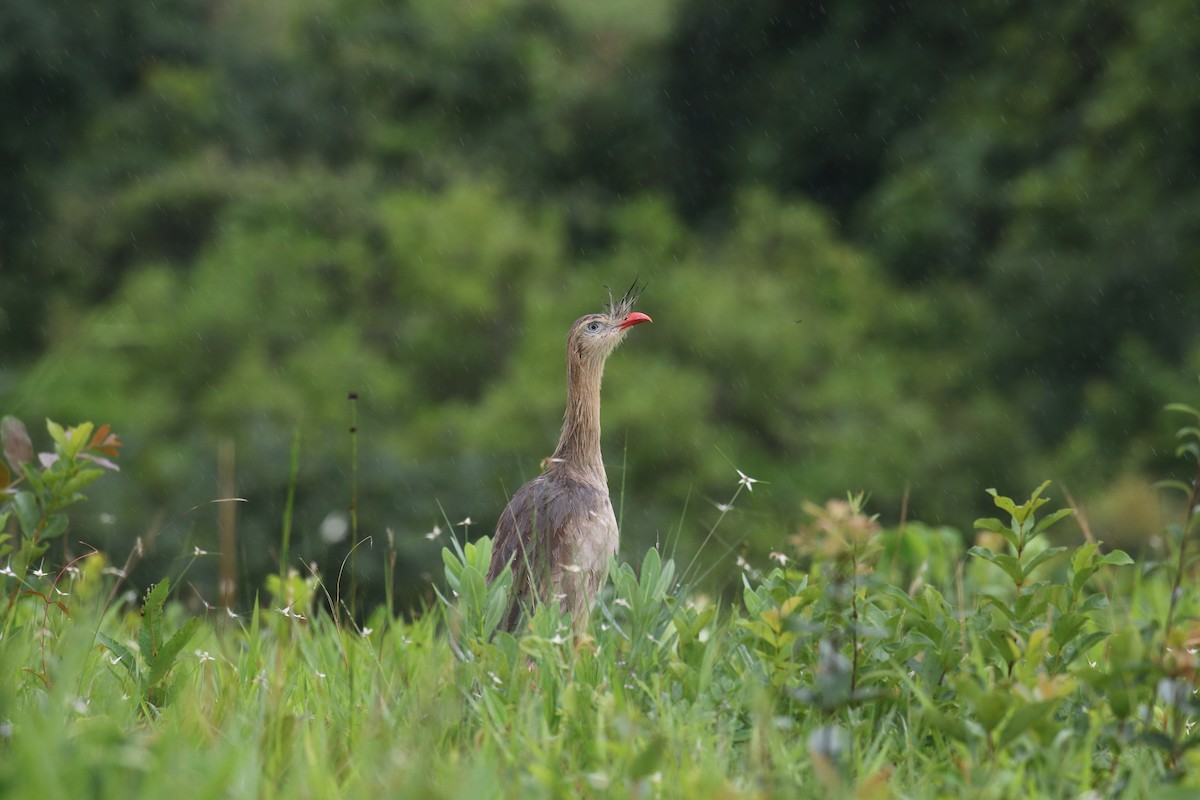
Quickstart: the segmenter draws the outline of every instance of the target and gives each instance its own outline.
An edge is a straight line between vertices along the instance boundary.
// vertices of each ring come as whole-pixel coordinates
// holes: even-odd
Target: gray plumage
[[[562,609],[572,615],[578,630],[585,625],[596,595],[606,576],[609,560],[618,550],[618,533],[600,447],[600,391],[605,361],[622,340],[628,327],[651,320],[648,316],[631,310],[639,293],[635,284],[618,303],[611,301],[603,313],[586,315],[574,322],[567,337],[567,403],[559,444],[540,475],[521,487],[512,497],[497,523],[488,575],[489,584],[510,564],[514,576],[507,609],[499,627],[510,632],[520,627],[524,612],[540,602],[560,602]]]

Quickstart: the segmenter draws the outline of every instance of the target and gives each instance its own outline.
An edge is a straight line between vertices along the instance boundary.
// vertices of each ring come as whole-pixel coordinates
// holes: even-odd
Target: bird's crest
[[[629,314],[647,284],[643,283],[639,286],[637,277],[618,302],[614,297],[611,288],[605,287],[609,294],[609,303],[604,311],[611,319],[622,319]]]

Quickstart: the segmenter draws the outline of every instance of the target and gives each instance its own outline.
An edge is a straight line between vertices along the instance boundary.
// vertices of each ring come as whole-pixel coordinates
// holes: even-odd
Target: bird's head
[[[570,350],[580,361],[603,360],[621,343],[628,328],[641,323],[653,321],[648,315],[632,310],[642,290],[635,282],[618,301],[610,293],[609,302],[604,311],[600,313],[586,315],[575,322],[569,336]]]

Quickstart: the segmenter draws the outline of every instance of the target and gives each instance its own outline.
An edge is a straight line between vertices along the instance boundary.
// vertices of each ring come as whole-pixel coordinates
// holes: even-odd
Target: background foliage
[[[244,598],[261,586],[283,511],[292,430],[303,432],[296,512],[297,553],[332,569],[348,548],[318,535],[350,505],[349,391],[358,391],[358,530],[379,540],[392,529],[408,600],[439,562],[422,533],[468,516],[487,532],[507,497],[552,449],[562,411],[562,338],[571,321],[638,274],[650,283],[641,306],[657,323],[637,331],[610,365],[605,390],[606,451],[631,553],[677,534],[681,558],[696,548],[741,469],[762,480],[762,500],[725,529],[761,556],[798,522],[801,500],[866,489],[872,510],[939,523],[968,527],[988,485],[1025,486],[1056,476],[1084,503],[1101,537],[1134,547],[1160,520],[1142,475],[1168,469],[1166,400],[1191,397],[1200,363],[1200,189],[1199,14],[1185,2],[983,3],[943,6],[662,0],[635,3],[322,0],[161,4],[17,0],[0,7],[0,104],[9,120],[0,130],[0,406],[41,431],[40,419],[109,421],[127,443],[122,472],[77,521],[71,535],[117,553],[151,531],[164,536],[141,563],[151,576],[192,545],[215,550],[214,511],[187,511],[220,495],[215,464],[220,441],[234,442]]]

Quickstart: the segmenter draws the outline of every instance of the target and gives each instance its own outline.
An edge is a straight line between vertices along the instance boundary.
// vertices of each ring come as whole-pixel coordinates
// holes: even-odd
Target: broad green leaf
[[[90,422],[84,422],[67,430],[65,436],[67,440],[66,451],[66,457],[72,461],[77,458],[80,453],[90,440],[94,428],[94,424]]]
[[[1136,563],[1128,554],[1121,550],[1114,550],[1101,557],[1100,564],[1115,566],[1124,566]]]
[[[930,705],[925,705],[921,711],[921,719],[942,733],[957,741],[966,743],[972,739],[970,732],[960,719],[944,713]]]
[[[1068,549],[1060,546],[1058,547],[1051,547],[1039,553],[1032,558],[1024,565],[1022,575],[1022,582],[1039,566],[1046,561],[1059,555]]]
[[[65,434],[64,427],[47,418],[47,429],[53,441],[65,451],[68,445]]]
[[[666,739],[661,733],[655,733],[649,743],[639,752],[630,765],[629,772],[629,777],[634,780],[640,780],[649,776],[656,772],[666,750]]]
[[[47,540],[59,537],[67,530],[69,520],[65,514],[57,513],[47,517],[45,524],[39,536],[39,540]]]
[[[79,495],[81,499],[80,491],[104,475],[104,470],[96,468],[84,468],[64,484],[61,491],[63,495],[70,496]]]
[[[41,519],[41,512],[35,497],[31,492],[21,491],[16,494],[12,502],[22,533],[27,537],[32,537],[36,532]]]
[[[157,654],[146,679],[146,684],[151,687],[161,682],[173,666],[181,650],[193,636],[199,627],[201,622],[199,618],[191,617],[183,625],[162,647]]]
[[[1009,534],[1012,532],[1001,521],[995,518],[979,518],[974,521],[973,526],[975,528],[1002,534]]]
[[[1087,622],[1087,617],[1080,613],[1071,612],[1060,616],[1054,621],[1052,628],[1052,635],[1054,640],[1060,647],[1064,646],[1073,639]]]
[[[998,494],[994,488],[990,488],[986,490],[994,499],[994,504],[998,507],[1008,512],[1016,519],[1021,520],[1022,518],[1018,513],[1018,507],[1011,498]]]
[[[1034,490],[1029,499],[1029,504],[1038,503],[1041,493],[1053,482],[1050,480],[1046,480]],[[1041,502],[1046,502],[1045,500],[1041,500]]]
[[[968,555],[973,555],[997,566],[1009,576],[1015,584],[1020,584],[1025,577],[1020,563],[1016,557],[1008,554],[999,554],[980,546],[974,546],[968,551]]]
[[[97,632],[97,638],[101,644],[113,653],[121,664],[128,670],[130,674],[136,677],[137,664],[132,652],[124,645],[105,634],[101,632]]]
[[[1078,573],[1090,566],[1095,555],[1098,549],[1097,543],[1089,541],[1077,548],[1071,559],[1071,569],[1072,573]]]
[[[1059,704],[1060,699],[1053,699],[1020,705],[1007,720],[996,737],[996,749],[1003,749],[1031,727],[1050,718]]]
[[[1087,596],[1078,608],[1081,613],[1089,613],[1093,611],[1105,609],[1109,607],[1109,602],[1107,597],[1101,593],[1097,592]]]
[[[986,733],[994,730],[1000,723],[1008,711],[1013,698],[1011,691],[997,688],[984,691],[971,700],[975,719]]]
[[[990,605],[998,610],[1011,622],[1016,621],[1016,616],[1014,612],[1005,601],[992,595],[985,595],[981,596],[981,606],[986,605]]]
[[[1039,535],[1061,520],[1074,514],[1074,509],[1070,508],[1063,508],[1043,518],[1039,521],[1034,529],[1034,536]]]

